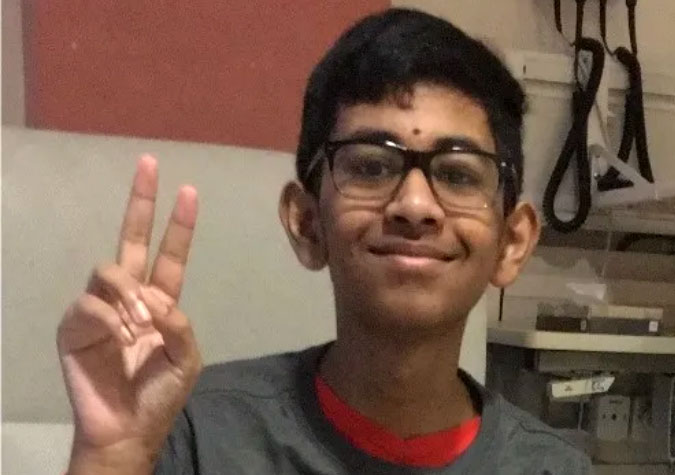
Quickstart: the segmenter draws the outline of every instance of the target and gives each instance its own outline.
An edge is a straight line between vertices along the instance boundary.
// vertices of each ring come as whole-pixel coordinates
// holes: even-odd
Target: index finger
[[[197,217],[197,192],[192,186],[183,186],[180,190],[156,258],[153,267],[149,283],[155,285],[177,301],[182,287],[183,278]]]
[[[117,263],[140,281],[144,280],[146,273],[148,250],[151,237],[158,184],[158,169],[156,159],[149,155],[143,155],[138,163],[120,233],[117,256]]]

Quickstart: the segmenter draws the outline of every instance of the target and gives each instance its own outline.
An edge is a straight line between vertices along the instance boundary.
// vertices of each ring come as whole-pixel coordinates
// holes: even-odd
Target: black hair
[[[449,22],[420,11],[405,9],[390,9],[364,18],[343,33],[314,69],[309,79],[305,93],[301,129],[296,158],[296,170],[299,180],[310,192],[318,194],[322,167],[317,167],[307,177],[307,169],[317,152],[329,138],[334,127],[339,106],[363,103],[378,103],[389,97],[403,97],[410,94],[417,83],[430,83],[457,89],[478,102],[486,111],[498,154],[514,167],[516,174],[513,193],[516,198],[522,186],[523,162],[521,129],[525,103],[523,90],[500,60],[482,43],[470,37]]]

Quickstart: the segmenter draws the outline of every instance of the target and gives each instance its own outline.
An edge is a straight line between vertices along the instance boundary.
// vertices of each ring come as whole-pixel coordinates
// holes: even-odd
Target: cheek
[[[366,250],[368,236],[375,232],[377,227],[377,217],[374,213],[363,210],[353,209],[334,209],[329,209],[330,215],[325,216],[324,227],[329,259],[332,262],[349,260],[358,258],[361,252]]]
[[[329,262],[341,261],[352,258],[359,252],[365,248],[368,236],[381,230],[381,210],[366,207],[361,203],[354,203],[344,198],[337,192],[329,179],[324,181],[322,188],[320,207],[321,213],[321,221],[328,253]]]
[[[468,267],[467,271],[476,276],[482,276],[485,278],[491,274],[495,267],[500,253],[500,235],[498,223],[472,219],[460,220],[455,224],[455,234],[464,248],[465,253],[464,257],[465,261],[464,264]]]

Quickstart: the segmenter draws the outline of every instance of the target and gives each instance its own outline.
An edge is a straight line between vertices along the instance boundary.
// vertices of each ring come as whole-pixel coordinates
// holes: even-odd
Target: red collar
[[[315,378],[315,387],[319,403],[324,415],[342,435],[348,439],[351,444],[372,456],[400,465],[432,468],[447,465],[460,456],[471,444],[479,432],[481,417],[477,416],[464,422],[459,426],[443,431],[407,439],[402,439],[349,406],[338,397],[318,373]]]

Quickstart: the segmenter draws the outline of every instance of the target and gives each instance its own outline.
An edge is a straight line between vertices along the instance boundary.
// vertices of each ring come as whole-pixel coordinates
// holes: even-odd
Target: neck
[[[324,379],[341,399],[361,413],[403,438],[432,433],[456,426],[476,415],[472,402],[464,383],[457,375],[459,354],[464,324],[441,334],[417,339],[392,338],[392,332],[377,333],[351,330],[338,326],[338,337],[327,353],[321,364],[320,373]]]

